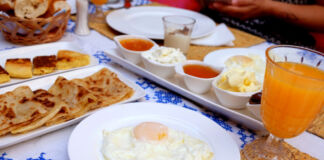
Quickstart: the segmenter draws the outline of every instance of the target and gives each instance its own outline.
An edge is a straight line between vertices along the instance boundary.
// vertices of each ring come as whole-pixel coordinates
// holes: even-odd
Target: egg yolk
[[[167,137],[168,135],[168,127],[162,124],[154,122],[143,122],[135,127],[133,131],[134,133],[135,138],[138,140],[146,140],[155,141],[159,141]]]

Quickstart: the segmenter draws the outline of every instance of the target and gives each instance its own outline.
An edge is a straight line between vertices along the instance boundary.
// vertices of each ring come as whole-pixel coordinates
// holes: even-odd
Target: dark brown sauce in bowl
[[[124,39],[119,41],[120,44],[125,48],[129,50],[136,51],[146,51],[152,48],[154,45],[153,43],[147,40],[136,38],[131,38],[129,39]]]
[[[213,78],[220,74],[220,72],[218,71],[216,71],[212,68],[211,67],[197,64],[188,64],[183,66],[184,73],[185,73],[192,76],[200,78]]]

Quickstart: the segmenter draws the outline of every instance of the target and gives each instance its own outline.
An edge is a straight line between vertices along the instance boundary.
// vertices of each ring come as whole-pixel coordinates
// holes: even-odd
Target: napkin
[[[191,40],[191,44],[207,46],[234,46],[234,45],[233,41],[235,40],[235,36],[233,34],[228,28],[225,24],[221,23],[222,24],[217,25],[214,30],[213,33],[207,36],[200,38]]]

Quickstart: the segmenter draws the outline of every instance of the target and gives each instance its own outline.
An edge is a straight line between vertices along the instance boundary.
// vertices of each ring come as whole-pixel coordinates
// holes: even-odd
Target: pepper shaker
[[[89,3],[88,0],[77,0],[77,15],[76,26],[75,33],[79,35],[86,35],[90,34],[90,31],[88,25],[88,7]]]

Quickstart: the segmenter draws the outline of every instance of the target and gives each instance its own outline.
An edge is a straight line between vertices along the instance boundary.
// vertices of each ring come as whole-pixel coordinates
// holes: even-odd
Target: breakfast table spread
[[[248,143],[253,141],[260,136],[260,134],[235,121],[230,118],[214,112],[207,109],[203,106],[193,102],[180,94],[173,92],[154,82],[136,74],[131,71],[124,68],[115,62],[104,52],[108,50],[113,50],[117,47],[114,41],[101,34],[94,30],[91,30],[89,35],[83,36],[75,34],[76,22],[69,20],[67,28],[63,38],[58,41],[61,42],[72,42],[78,45],[84,52],[93,56],[98,62],[100,66],[107,66],[120,73],[129,80],[133,82],[141,88],[145,90],[145,97],[130,103],[149,102],[153,102],[167,104],[173,104],[179,107],[194,111],[210,119],[215,123],[223,128],[234,140],[239,148],[242,149]],[[64,128],[39,136],[29,140],[0,149],[0,160],[68,160],[69,158],[67,148],[68,143],[71,133],[78,124],[74,124]],[[323,150],[324,146],[324,139],[305,131],[297,137],[284,140],[294,147],[318,159],[324,159],[324,154]],[[3,36],[0,36],[0,52],[25,47],[21,45],[16,45],[5,40]],[[274,44],[268,42],[264,42],[248,48],[263,50]],[[132,6],[144,5],[151,2],[145,0],[132,0]],[[107,11],[108,10],[114,7],[119,8],[118,4],[111,4],[104,7]],[[94,12],[94,6],[90,4],[89,12]],[[69,1],[71,6],[75,6],[75,1]],[[75,7],[72,8],[72,12],[75,12]]]

